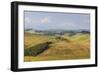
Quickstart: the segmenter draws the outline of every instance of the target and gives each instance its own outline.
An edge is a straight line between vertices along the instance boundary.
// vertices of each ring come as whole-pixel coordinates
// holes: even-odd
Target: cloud
[[[30,22],[31,24],[31,19],[29,17],[25,17],[25,23],[29,24]]]
[[[25,17],[25,23],[28,24],[43,24],[50,23],[50,17],[45,17],[47,16],[44,17],[39,19],[35,19],[34,17],[34,19],[29,17]]]
[[[45,18],[41,19],[41,23],[49,23],[50,22],[50,18],[48,17],[43,17]]]

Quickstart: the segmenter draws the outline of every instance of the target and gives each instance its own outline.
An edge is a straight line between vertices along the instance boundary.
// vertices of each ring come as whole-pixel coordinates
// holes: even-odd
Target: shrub
[[[42,43],[31,47],[24,50],[24,55],[27,56],[36,56],[41,53],[47,49],[48,49],[50,43],[51,45],[51,42],[50,42],[45,42],[47,43]]]

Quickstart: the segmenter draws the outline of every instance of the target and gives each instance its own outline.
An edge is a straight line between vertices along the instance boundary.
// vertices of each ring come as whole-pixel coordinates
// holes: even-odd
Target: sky
[[[76,13],[69,13],[65,12],[67,13],[61,12],[47,12],[33,11],[24,11],[24,25],[25,29],[30,29],[30,28],[34,30],[90,30],[90,14]]]

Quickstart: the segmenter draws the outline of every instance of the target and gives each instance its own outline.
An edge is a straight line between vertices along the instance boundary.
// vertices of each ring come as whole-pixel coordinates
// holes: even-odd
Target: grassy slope
[[[57,40],[55,36],[47,36],[41,35],[41,36],[39,35],[25,34],[25,47],[26,49],[37,44],[49,41],[52,41],[53,42],[48,49],[49,50],[47,50],[35,57],[31,56],[25,56],[24,61],[37,61],[52,60],[58,60],[73,59],[80,59],[89,58],[90,56],[90,47],[89,42],[90,44],[90,38],[88,34],[77,34],[73,36],[70,37],[66,35],[62,36],[64,39],[65,40],[58,39]]]

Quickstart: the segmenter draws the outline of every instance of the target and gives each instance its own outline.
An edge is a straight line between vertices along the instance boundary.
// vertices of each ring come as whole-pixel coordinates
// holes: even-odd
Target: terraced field
[[[38,61],[56,60],[66,60],[71,59],[69,60],[76,59],[85,59],[90,58],[90,35],[88,34],[79,33],[72,36],[65,35],[59,36],[53,35],[55,36],[51,35],[43,35],[35,34],[25,33],[25,40],[24,44],[25,42],[24,46],[25,44],[24,56],[24,60],[25,62]],[[47,45],[46,49],[44,50],[41,48],[39,47],[45,46]],[[31,51],[32,54],[32,50],[33,52],[34,53],[34,51],[38,53],[35,53],[37,55],[30,54]],[[27,50],[29,53],[27,54],[26,55]],[[34,50],[32,49],[36,49],[38,50]],[[49,43],[49,44],[46,43],[50,42]],[[41,46],[39,45],[42,44]]]

